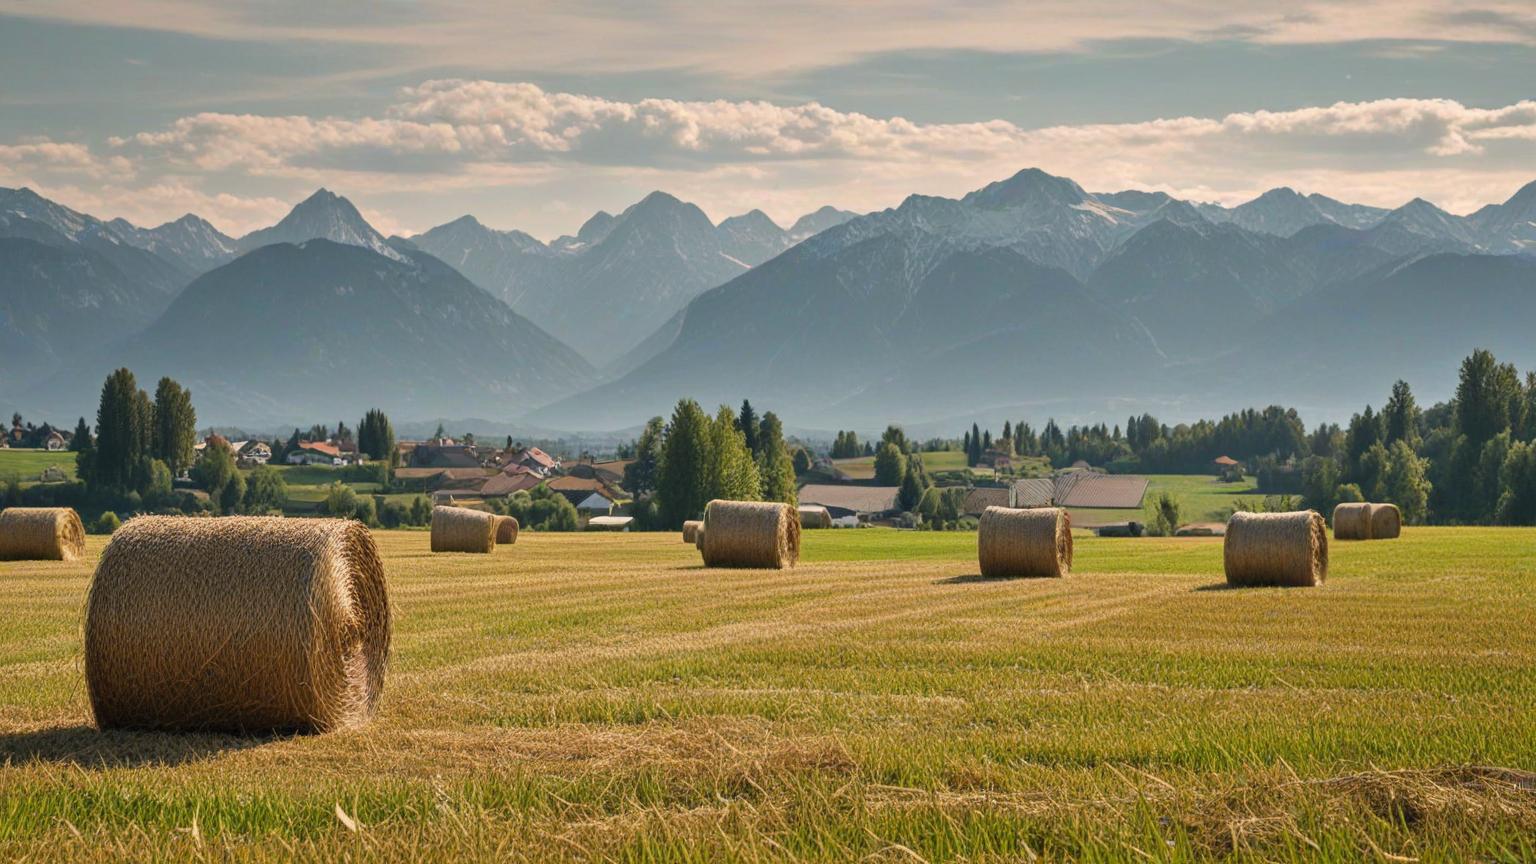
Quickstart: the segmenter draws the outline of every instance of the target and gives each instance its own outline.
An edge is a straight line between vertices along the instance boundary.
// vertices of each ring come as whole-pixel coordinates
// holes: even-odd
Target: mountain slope
[[[130,243],[177,263],[189,273],[200,274],[229,261],[238,253],[236,241],[221,232],[205,220],[193,214],[186,214],[180,218],[151,229],[139,228],[122,219],[114,219],[108,224]]]
[[[247,234],[236,242],[237,250],[242,254],[263,246],[278,243],[300,243],[313,239],[323,239],[341,244],[359,246],[398,261],[404,260],[403,255],[389,245],[388,241],[365,220],[350,201],[322,187],[295,207],[276,225]]]
[[[439,261],[425,254],[389,259],[360,247],[313,239],[300,245],[278,244],[263,247],[195,280],[155,323],[119,351],[81,369],[74,378],[48,388],[76,406],[113,366],[128,365],[143,381],[169,374],[193,389],[201,416],[211,422],[259,424],[312,422],[316,417],[355,416],[371,406],[384,406],[401,419],[446,416],[511,416],[590,384],[593,369],[574,352]]]

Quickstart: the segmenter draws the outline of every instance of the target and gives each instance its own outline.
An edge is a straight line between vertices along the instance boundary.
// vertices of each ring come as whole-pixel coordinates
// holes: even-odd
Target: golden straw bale
[[[84,556],[84,528],[78,515],[72,508],[31,508],[13,507],[0,512],[0,560],[47,560],[72,561]]]
[[[793,507],[785,503],[728,501],[716,499],[706,507],[701,548],[704,564],[711,567],[748,567],[781,569],[794,566],[798,560],[801,530],[798,515]]]
[[[704,546],[705,528],[702,522],[699,527],[695,530],[695,535],[694,544],[697,550],[698,550],[702,553]]]
[[[1396,539],[1400,537],[1402,524],[1401,512],[1396,505],[1388,503],[1371,504],[1370,517],[1372,539]]]
[[[1361,502],[1346,502],[1336,506],[1333,514],[1334,540],[1372,540],[1372,527],[1371,510],[1373,505]]]
[[[832,518],[828,509],[824,506],[802,505],[798,509],[802,527],[806,529],[830,529],[832,525]]]
[[[1225,573],[1229,584],[1235,586],[1315,586],[1323,583],[1327,575],[1328,559],[1327,527],[1321,515],[1313,511],[1283,513],[1234,513],[1228,523],[1224,546]]]
[[[1062,577],[1069,574],[1073,556],[1073,542],[1070,529],[1070,516],[1064,508],[1039,508],[1023,509],[989,506],[984,511],[979,522],[978,549],[981,574],[988,578],[1029,576]]]
[[[699,520],[688,520],[683,522],[682,527],[682,538],[685,543],[696,544],[697,531],[702,527],[703,522]]]
[[[496,530],[495,539],[497,544],[515,544],[519,533],[520,525],[516,518],[511,516],[496,516]]]
[[[431,552],[444,552],[493,553],[497,540],[497,524],[495,514],[466,508],[447,506],[435,506],[432,511],[431,528]]]
[[[249,733],[280,731],[321,732],[360,725],[374,714],[382,691],[391,637],[391,618],[382,564],[370,532],[361,522],[334,519],[140,517],[118,529],[103,554],[87,595],[84,631],[84,671],[97,726],[177,730],[216,730]]]

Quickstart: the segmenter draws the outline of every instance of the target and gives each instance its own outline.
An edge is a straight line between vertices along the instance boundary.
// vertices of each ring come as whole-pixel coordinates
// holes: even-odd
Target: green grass
[[[54,452],[38,449],[7,449],[0,449],[0,479],[5,479],[14,474],[20,477],[24,486],[31,485],[38,480],[42,471],[51,466],[56,466],[64,471],[68,479],[73,480],[76,476],[76,454],[68,451]]]
[[[976,577],[974,533],[807,531],[801,565],[792,571],[708,571],[676,535],[529,534],[491,556],[430,555],[425,532],[380,532],[396,622],[392,664],[379,717],[362,731],[275,740],[94,731],[78,662],[81,604],[92,563],[0,563],[0,858],[98,860],[782,860],[981,861],[1052,860],[1530,860],[1536,856],[1536,584],[1536,530],[1410,528],[1399,542],[1332,544],[1329,581],[1318,589],[1223,590],[1220,539],[1078,539],[1072,578],[984,582]]]
[[[1213,475],[1148,475],[1149,482],[1144,504],[1154,500],[1164,491],[1171,493],[1180,504],[1182,522],[1225,521],[1232,511],[1235,499],[1256,505],[1262,502],[1265,496],[1257,492],[1255,478],[1247,477],[1243,483],[1223,483]],[[1130,509],[1091,509],[1069,508],[1075,525],[1094,525],[1129,520],[1146,521],[1147,513],[1145,507]]]

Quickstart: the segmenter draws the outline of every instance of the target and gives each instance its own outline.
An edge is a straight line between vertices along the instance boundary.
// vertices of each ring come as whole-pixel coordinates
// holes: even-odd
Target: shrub
[[[91,525],[91,532],[100,535],[110,535],[122,525],[121,520],[115,512],[108,510],[102,513]]]

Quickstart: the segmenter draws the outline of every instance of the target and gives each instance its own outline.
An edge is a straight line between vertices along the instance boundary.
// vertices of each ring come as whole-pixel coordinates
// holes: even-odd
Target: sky
[[[547,240],[574,231],[597,210],[620,211],[657,188],[699,205],[716,221],[757,207],[783,225],[825,204],[861,212],[895,206],[910,193],[956,196],[1030,166],[1073,178],[1090,191],[1159,190],[1194,200],[1237,204],[1277,185],[1390,208],[1419,196],[1459,214],[1505,199],[1536,176],[1536,4],[1528,0],[1299,0],[1295,2],[1134,0],[754,2],[484,3],[467,0],[224,0],[0,0],[0,186],[28,186],[77,210],[151,226],[194,211],[233,236],[271,224],[320,185],[347,196],[382,232],[412,234],[465,214]]]

